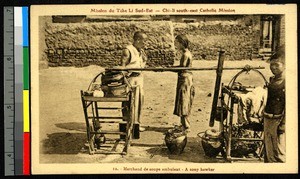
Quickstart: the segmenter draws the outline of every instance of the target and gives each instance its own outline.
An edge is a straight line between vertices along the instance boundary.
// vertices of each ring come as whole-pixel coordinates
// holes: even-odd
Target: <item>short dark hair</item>
[[[274,61],[278,62],[277,61],[282,63],[285,64],[285,48],[283,44],[282,46],[278,47],[278,48],[274,54],[270,57],[270,62]]]
[[[134,40],[143,39],[147,38],[147,36],[144,32],[140,31],[138,31],[134,33],[133,38]]]
[[[189,44],[189,41],[186,35],[177,35],[175,39],[176,40],[180,43],[186,48],[188,48]]]

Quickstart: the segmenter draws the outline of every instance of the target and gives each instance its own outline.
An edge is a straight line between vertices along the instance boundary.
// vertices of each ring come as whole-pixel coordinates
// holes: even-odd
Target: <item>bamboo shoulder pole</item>
[[[202,68],[198,68],[180,67],[159,67],[137,68],[131,68],[119,67],[116,67],[112,68],[105,68],[105,70],[110,71],[156,71],[160,72],[167,71],[180,71],[184,70],[199,71],[213,70],[217,70],[219,68],[217,67],[212,67]],[[223,70],[240,70],[244,69],[244,67],[224,67]],[[250,67],[250,69],[265,69],[265,67],[257,66],[259,67]]]

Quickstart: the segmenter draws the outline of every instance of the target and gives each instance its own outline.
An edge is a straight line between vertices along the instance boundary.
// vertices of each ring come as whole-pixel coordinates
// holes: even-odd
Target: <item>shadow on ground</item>
[[[86,140],[87,138],[85,133],[75,133],[63,132],[59,133],[48,134],[47,137],[49,137],[42,142],[42,146],[43,150],[41,150],[42,153],[47,154],[77,154],[81,152],[85,147]]]
[[[166,157],[171,160],[181,161],[184,162],[203,163],[221,163],[225,162],[222,159],[210,158],[206,156],[205,155],[200,142],[199,143],[199,138],[193,137],[188,137],[188,141],[183,153],[179,154],[180,155],[172,154],[171,154],[165,145],[153,147],[147,150],[147,151],[151,156],[153,158],[158,155],[161,157]]]
[[[84,123],[73,122],[69,122],[67,123],[59,123],[55,124],[55,126],[63,129],[72,130],[84,132],[86,132],[86,124]]]

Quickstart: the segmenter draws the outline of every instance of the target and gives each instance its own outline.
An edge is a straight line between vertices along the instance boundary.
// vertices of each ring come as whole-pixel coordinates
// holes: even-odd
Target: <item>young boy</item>
[[[268,85],[268,95],[267,102],[264,113],[264,131],[265,153],[265,163],[280,162],[285,162],[285,56],[284,49],[280,48],[277,53],[272,56],[270,60],[270,68],[274,76],[270,77],[270,82]]]
[[[174,114],[180,117],[181,124],[183,128],[186,132],[190,132],[190,123],[189,118],[195,93],[194,87],[193,84],[193,76],[192,72],[188,70],[186,70],[178,72],[178,76],[176,92],[175,106],[174,110]],[[181,51],[182,55],[180,59],[180,63],[179,67],[192,67],[192,64],[193,60],[192,55],[188,48],[189,46],[189,42],[188,38],[184,35],[178,35],[175,39],[175,46],[177,50]]]

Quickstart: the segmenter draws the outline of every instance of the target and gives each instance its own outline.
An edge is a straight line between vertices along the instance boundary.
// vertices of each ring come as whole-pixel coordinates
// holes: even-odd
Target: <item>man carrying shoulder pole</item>
[[[147,60],[147,57],[143,49],[145,44],[145,40],[147,39],[147,35],[142,32],[138,31],[134,33],[133,39],[133,43],[131,45],[125,46],[127,47],[123,50],[122,59],[122,67],[129,68],[144,68]],[[144,101],[143,76],[142,71],[138,70],[132,70],[134,71],[129,71],[128,76],[128,80],[130,84],[130,85],[139,86],[139,103],[137,123],[141,124],[141,114]],[[122,109],[123,117],[124,115],[128,121],[129,115],[129,111],[127,102],[123,102],[122,104],[123,110]],[[140,126],[139,128],[140,132],[146,131],[145,130],[145,128],[144,128]]]

